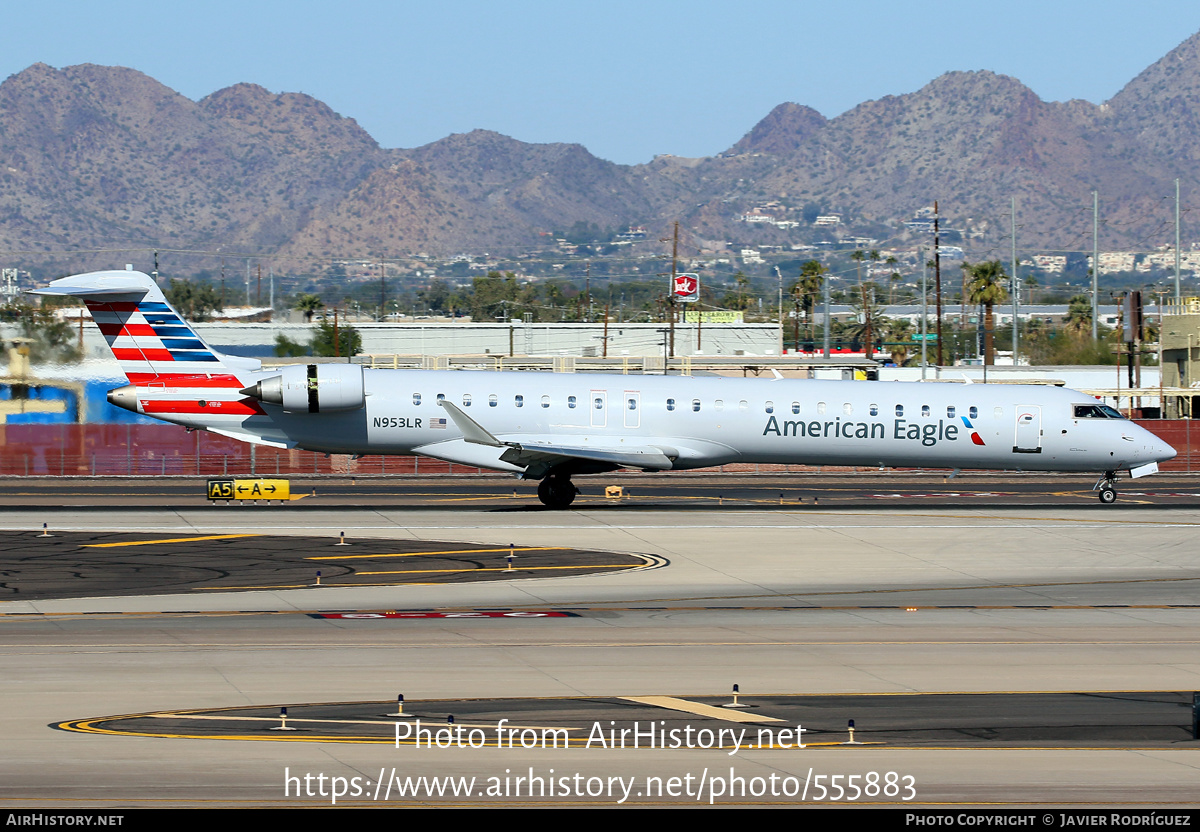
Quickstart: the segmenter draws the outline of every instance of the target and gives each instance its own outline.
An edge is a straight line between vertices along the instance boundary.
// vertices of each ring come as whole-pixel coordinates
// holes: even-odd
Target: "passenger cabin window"
[[[693,412],[699,412],[701,409],[701,401],[698,399],[693,399],[692,404],[692,408]]]
[[[602,410],[604,406],[604,401],[602,397],[594,397],[593,403],[594,409],[598,410]]]
[[[818,415],[824,415],[826,411],[826,402],[817,402],[817,411]]]
[[[419,406],[421,403],[421,393],[414,393],[412,399],[414,406]]]
[[[801,407],[799,402],[793,402],[791,405],[791,409],[792,413],[797,415],[801,413]]]
[[[637,409],[637,399],[632,397],[627,399],[627,406],[628,410],[633,411]]]
[[[954,419],[956,412],[956,408],[953,406],[947,406],[946,413],[948,419]]]
[[[498,398],[496,394],[489,394],[489,407],[498,407]]]
[[[550,395],[543,395],[541,398],[541,406],[544,408],[550,408]]]
[[[741,400],[738,405],[739,411],[743,412],[747,412],[749,408],[748,402],[745,400]]]
[[[994,407],[994,418],[1003,418],[1003,407]]]
[[[462,400],[463,407],[467,407],[471,406],[472,398],[470,394],[464,394]]]
[[[851,403],[843,403],[843,415],[849,416],[853,414],[853,407]]]
[[[672,398],[668,398],[666,401],[666,409],[669,411],[675,411],[675,400]]]
[[[874,417],[879,415],[879,409],[877,404],[870,404],[869,409],[869,414]]]
[[[436,396],[437,401],[442,401],[446,399],[446,398],[445,394],[439,392]]]
[[[895,405],[895,417],[904,417],[904,407],[901,405]]]
[[[765,412],[769,414],[773,413],[774,409],[773,401],[767,401],[764,406]]]
[[[921,408],[921,415],[924,417],[929,417],[931,414],[931,409],[929,405],[923,405]]]
[[[572,409],[576,408],[577,402],[577,398],[574,396],[569,396],[567,400],[568,407]]]
[[[723,411],[723,400],[717,399],[714,403],[714,409],[717,411]]]
[[[978,419],[978,408],[975,406],[971,406],[969,409],[969,418],[974,419]]]
[[[523,407],[523,395],[518,394],[514,396],[514,402],[515,406],[519,408]]]

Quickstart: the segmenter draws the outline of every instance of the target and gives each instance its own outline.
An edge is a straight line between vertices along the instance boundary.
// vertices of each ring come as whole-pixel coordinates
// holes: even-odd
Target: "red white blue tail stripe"
[[[133,384],[174,387],[243,387],[233,368],[244,369],[245,360],[232,360],[209,347],[169,304],[154,280],[144,273],[128,271],[108,271],[77,275],[57,280],[37,294],[76,296],[83,300],[125,374]]]

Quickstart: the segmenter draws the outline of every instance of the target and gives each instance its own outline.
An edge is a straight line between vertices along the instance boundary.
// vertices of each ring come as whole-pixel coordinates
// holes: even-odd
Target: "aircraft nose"
[[[1157,440],[1151,449],[1151,455],[1156,462],[1163,462],[1172,459],[1178,455],[1178,452],[1171,446],[1165,442]]]
[[[1174,448],[1159,437],[1142,427],[1142,437],[1145,456],[1152,462],[1163,462],[1172,459],[1177,456],[1177,452]]]

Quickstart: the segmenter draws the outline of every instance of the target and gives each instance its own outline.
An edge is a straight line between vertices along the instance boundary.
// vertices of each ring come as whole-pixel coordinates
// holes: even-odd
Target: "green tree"
[[[889,305],[893,305],[895,301],[895,291],[897,284],[902,280],[902,275],[897,271],[893,270],[889,277]],[[894,256],[890,256],[885,259],[885,264],[893,267],[898,264],[898,260]]]
[[[304,314],[306,322],[311,323],[313,317],[316,312],[324,307],[324,303],[318,295],[305,293],[299,296],[294,303],[294,308],[300,311]]]
[[[273,350],[275,357],[300,357],[310,355],[310,347],[295,341],[282,334],[278,334],[275,339],[275,344]]]
[[[857,281],[860,286],[862,285],[862,270],[861,272],[862,261],[868,256],[861,250],[856,250],[849,256],[857,263]]]
[[[219,291],[212,284],[175,279],[171,279],[164,294],[168,302],[188,320],[201,321],[206,320],[212,313],[223,309]]]
[[[749,307],[749,301],[747,293],[750,283],[749,278],[740,269],[734,276],[735,284],[737,288],[736,303],[735,309],[746,311]]]
[[[915,333],[915,326],[906,318],[896,318],[890,320],[886,328],[886,337],[890,341],[889,348],[893,362],[899,367],[904,366],[909,359],[909,355],[912,348],[911,336]]]
[[[20,348],[26,350],[31,363],[73,363],[80,360],[81,353],[77,346],[77,331],[71,323],[56,316],[51,307],[34,306],[24,303],[15,303],[5,307],[3,317],[17,322],[21,336],[29,341]]]
[[[855,321],[843,327],[842,332],[845,336],[863,343],[866,357],[871,359],[874,349],[874,342],[880,333],[887,331],[889,320],[882,315],[882,311],[875,299],[874,284],[864,285],[857,291],[852,294],[850,304],[855,314]]]
[[[1085,294],[1079,294],[1070,298],[1067,319],[1065,326],[1066,331],[1076,337],[1082,338],[1085,334],[1090,334],[1092,323],[1091,301],[1089,296]]]
[[[985,311],[984,322],[984,365],[994,365],[994,345],[993,340],[994,322],[993,309],[995,304],[1003,302],[1007,297],[1005,285],[1008,278],[999,259],[976,264],[963,263],[962,267],[968,278],[967,289],[969,303],[983,305]]]
[[[336,347],[334,338],[335,327],[332,321],[325,320],[320,323],[311,343],[310,348],[313,355],[324,357],[351,357],[358,354],[362,351],[362,337],[355,328],[347,324],[340,324],[337,328]]]
[[[828,269],[817,260],[809,260],[802,264],[799,280],[791,287],[790,291],[804,311],[808,326],[808,336],[810,340],[814,337],[813,313],[824,282],[824,275],[828,273]]]

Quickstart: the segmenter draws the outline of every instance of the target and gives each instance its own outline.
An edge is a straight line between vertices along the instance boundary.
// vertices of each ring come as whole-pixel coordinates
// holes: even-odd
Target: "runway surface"
[[[165,510],[0,512],[0,529],[30,533],[47,521],[52,531],[174,537],[239,534],[367,540],[582,549],[653,559],[660,568],[455,584],[273,589],[0,602],[4,756],[0,761],[0,804],[11,806],[297,805],[340,805],[812,804],[851,800],[897,805],[1196,806],[1200,799],[1200,743],[1189,739],[1191,691],[1200,690],[1200,506],[1179,498],[1122,503],[1111,511],[1081,503],[1006,505],[971,497],[951,506],[916,499],[900,508],[882,500],[863,507],[750,505],[695,508],[602,504],[565,512],[478,510],[470,507],[254,508],[196,506]],[[271,740],[166,738],[95,719],[161,713],[276,715],[283,705],[301,714],[315,703],[371,703],[337,717],[377,722],[398,694],[442,731],[450,707],[461,709],[463,743],[441,748],[274,735]],[[503,725],[554,729],[567,701],[589,702],[574,728],[588,733],[660,722],[679,731],[788,729],[771,747],[630,747],[629,738],[557,749],[523,735],[472,749],[469,726],[503,740]],[[819,717],[805,707],[853,694],[947,694],[944,699],[918,697]],[[796,722],[835,740],[844,717],[856,719],[861,745],[797,744]],[[1039,695],[998,699],[1016,707],[979,708],[979,693]],[[80,719],[110,733],[79,733],[50,727]],[[710,711],[729,699],[734,684],[751,709]],[[1124,699],[1143,703],[1119,715],[1098,705]],[[936,736],[917,731],[932,718],[924,703],[937,702]],[[980,741],[949,748],[945,737],[973,734]]]
[[[615,507],[680,511],[709,511],[716,508],[773,508],[826,507],[858,508],[961,507],[973,509],[982,505],[1031,506],[1059,505],[1108,509],[1098,503],[1094,476],[996,473],[902,472],[893,471],[876,473],[734,474],[663,474],[623,473],[576,478],[581,493],[572,509],[608,510]],[[205,478],[168,478],[16,478],[0,483],[0,503],[15,511],[25,511],[35,518],[44,506],[55,505],[91,512],[145,506],[180,510],[207,506],[253,508],[284,506],[297,513],[343,508],[509,511],[547,511],[536,498],[536,484],[501,475],[462,477],[347,477],[292,480],[289,501],[208,501]],[[1133,506],[1200,506],[1200,481],[1192,475],[1166,474],[1138,480],[1120,479],[1118,508]],[[620,487],[620,498],[605,497],[608,486]]]

